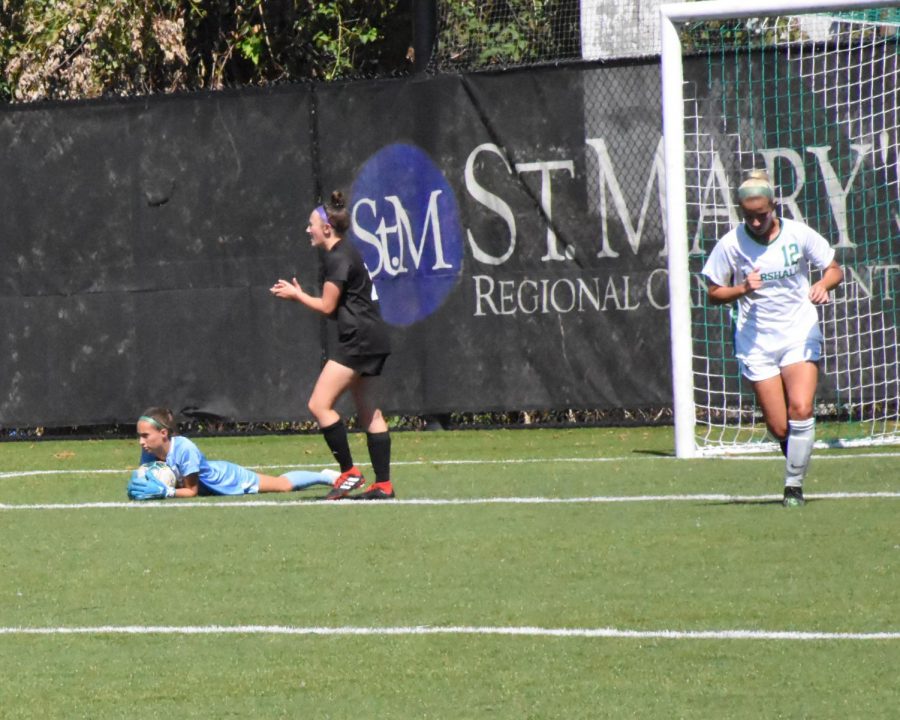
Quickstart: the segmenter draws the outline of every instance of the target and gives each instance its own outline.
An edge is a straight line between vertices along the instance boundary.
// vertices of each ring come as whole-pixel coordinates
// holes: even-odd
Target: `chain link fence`
[[[485,2],[474,0],[440,0],[438,4],[438,40],[433,65],[437,72],[485,70],[579,61],[651,57],[659,54],[659,0],[558,0],[554,2],[537,2],[533,0],[497,0]]]

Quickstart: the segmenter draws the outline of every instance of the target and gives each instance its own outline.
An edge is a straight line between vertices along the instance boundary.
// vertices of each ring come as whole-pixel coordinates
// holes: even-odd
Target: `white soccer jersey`
[[[720,286],[735,286],[743,284],[751,271],[757,268],[764,282],[759,289],[738,299],[735,333],[735,352],[742,359],[755,350],[773,352],[807,338],[821,340],[816,309],[808,297],[810,264],[822,270],[833,261],[835,253],[825,238],[804,224],[793,220],[780,218],[781,232],[768,246],[753,238],[743,223],[720,239],[711,253],[702,271],[709,280]]]

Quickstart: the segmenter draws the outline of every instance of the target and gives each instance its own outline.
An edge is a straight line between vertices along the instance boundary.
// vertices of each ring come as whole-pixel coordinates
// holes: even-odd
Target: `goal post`
[[[700,269],[716,241],[737,223],[736,188],[748,169],[765,168],[774,182],[781,214],[807,223],[830,241],[845,272],[845,281],[820,313],[825,343],[816,408],[817,416],[841,421],[823,435],[827,445],[900,443],[898,344],[900,307],[900,112],[897,53],[900,36],[900,0],[758,0],[745,6],[730,1],[710,0],[660,6],[660,24],[666,218],[676,456],[685,457],[726,452],[773,449],[748,382],[740,377],[730,341],[730,306],[709,306]]]

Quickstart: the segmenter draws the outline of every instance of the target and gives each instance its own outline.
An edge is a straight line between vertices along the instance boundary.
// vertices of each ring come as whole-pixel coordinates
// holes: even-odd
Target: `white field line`
[[[678,461],[674,456],[664,455],[638,455],[630,456],[586,458],[570,457],[483,459],[429,460],[405,461],[392,461],[392,466],[429,466],[436,467],[448,465],[502,465],[584,463],[589,464],[604,463],[648,461]],[[0,479],[15,478],[48,475],[74,475],[125,474],[130,473],[133,468],[73,469],[62,468],[54,470],[8,471],[0,472]],[[816,454],[814,458],[816,462],[834,460],[895,458],[900,464],[900,452],[893,453],[858,453],[852,454],[836,453]],[[318,469],[329,463],[324,459],[322,463],[259,465],[247,466],[256,470],[271,470]],[[711,461],[724,461],[728,462],[743,461],[757,462],[762,461],[785,462],[780,454],[763,457],[758,455],[726,456],[705,459]]]
[[[228,626],[151,626],[127,625],[122,626],[68,627],[0,627],[0,635],[277,635],[300,636],[388,636],[465,635],[630,639],[691,640],[856,641],[881,641],[900,640],[900,632],[848,632],[737,630],[634,630],[611,628],[480,627],[476,626],[343,627],[313,627],[250,625]]]
[[[706,502],[737,503],[772,502],[781,500],[782,494],[751,495],[704,494],[664,495],[596,496],[564,498],[552,497],[499,497],[450,499],[401,499],[373,502],[344,500],[335,502],[309,500],[216,500],[200,502],[161,500],[137,502],[131,501],[111,502],[19,504],[0,503],[0,511],[27,510],[139,509],[182,509],[299,507],[304,508],[322,508],[424,506],[496,505],[501,504],[524,505],[644,503],[651,502]],[[894,492],[844,492],[805,494],[806,500],[900,499],[900,491]]]

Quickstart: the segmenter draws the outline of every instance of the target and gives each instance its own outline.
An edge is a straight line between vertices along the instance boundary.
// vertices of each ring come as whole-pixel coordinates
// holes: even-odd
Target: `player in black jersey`
[[[361,499],[389,499],[396,496],[390,478],[391,439],[383,415],[372,399],[371,379],[379,375],[390,352],[390,344],[386,325],[382,319],[374,296],[372,280],[359,252],[346,236],[352,223],[342,192],[332,192],[330,203],[316,207],[311,213],[307,229],[312,245],[323,249],[325,273],[321,298],[305,293],[295,277],[290,281],[279,279],[269,291],[277,297],[298,302],[337,321],[338,344],[322,369],[308,403],[309,410],[315,418],[333,455],[340,465],[341,472],[326,499],[342,499],[364,483],[363,476],[353,462],[345,425],[335,406],[340,397],[349,389],[356,407],[360,426],[364,428],[375,481],[361,493],[351,497]]]

